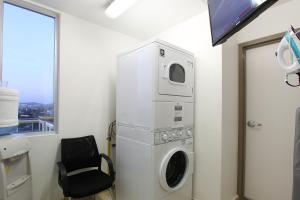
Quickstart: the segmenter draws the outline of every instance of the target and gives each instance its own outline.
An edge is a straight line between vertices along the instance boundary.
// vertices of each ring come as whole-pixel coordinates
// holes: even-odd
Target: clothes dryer
[[[149,128],[171,128],[189,126],[193,124],[194,96],[194,57],[192,53],[160,40],[154,40],[123,54],[118,57],[117,97],[117,122],[121,124],[131,125]],[[159,116],[165,116],[164,120],[159,119]]]

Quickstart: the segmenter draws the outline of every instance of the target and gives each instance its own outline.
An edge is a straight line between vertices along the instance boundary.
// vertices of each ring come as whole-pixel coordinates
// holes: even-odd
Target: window
[[[26,3],[16,4],[6,0],[3,4],[3,44],[2,49],[3,53],[2,64],[2,80],[8,83],[8,87],[18,89],[20,93],[19,116],[18,133],[31,132],[44,132],[55,131],[56,127],[56,121],[55,117],[56,111],[56,73],[57,57],[56,59],[57,45],[56,43],[57,39],[57,15],[47,10],[42,9]]]

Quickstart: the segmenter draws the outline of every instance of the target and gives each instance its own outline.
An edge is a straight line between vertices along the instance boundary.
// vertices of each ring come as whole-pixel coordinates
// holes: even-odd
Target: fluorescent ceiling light
[[[114,0],[108,7],[105,12],[106,15],[111,18],[117,18],[119,16],[132,6],[138,1],[136,0]]]

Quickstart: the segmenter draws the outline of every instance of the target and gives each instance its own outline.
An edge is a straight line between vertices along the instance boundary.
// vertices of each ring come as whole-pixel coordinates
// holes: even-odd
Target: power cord
[[[116,129],[115,131],[116,127],[116,121],[114,121],[110,123],[108,131],[107,139],[109,142],[112,141],[113,138],[116,138]]]

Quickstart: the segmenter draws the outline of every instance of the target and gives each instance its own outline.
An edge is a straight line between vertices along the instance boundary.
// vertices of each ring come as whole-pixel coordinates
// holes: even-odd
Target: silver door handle
[[[247,126],[251,128],[257,128],[262,126],[262,124],[252,120],[250,120],[247,122]]]

